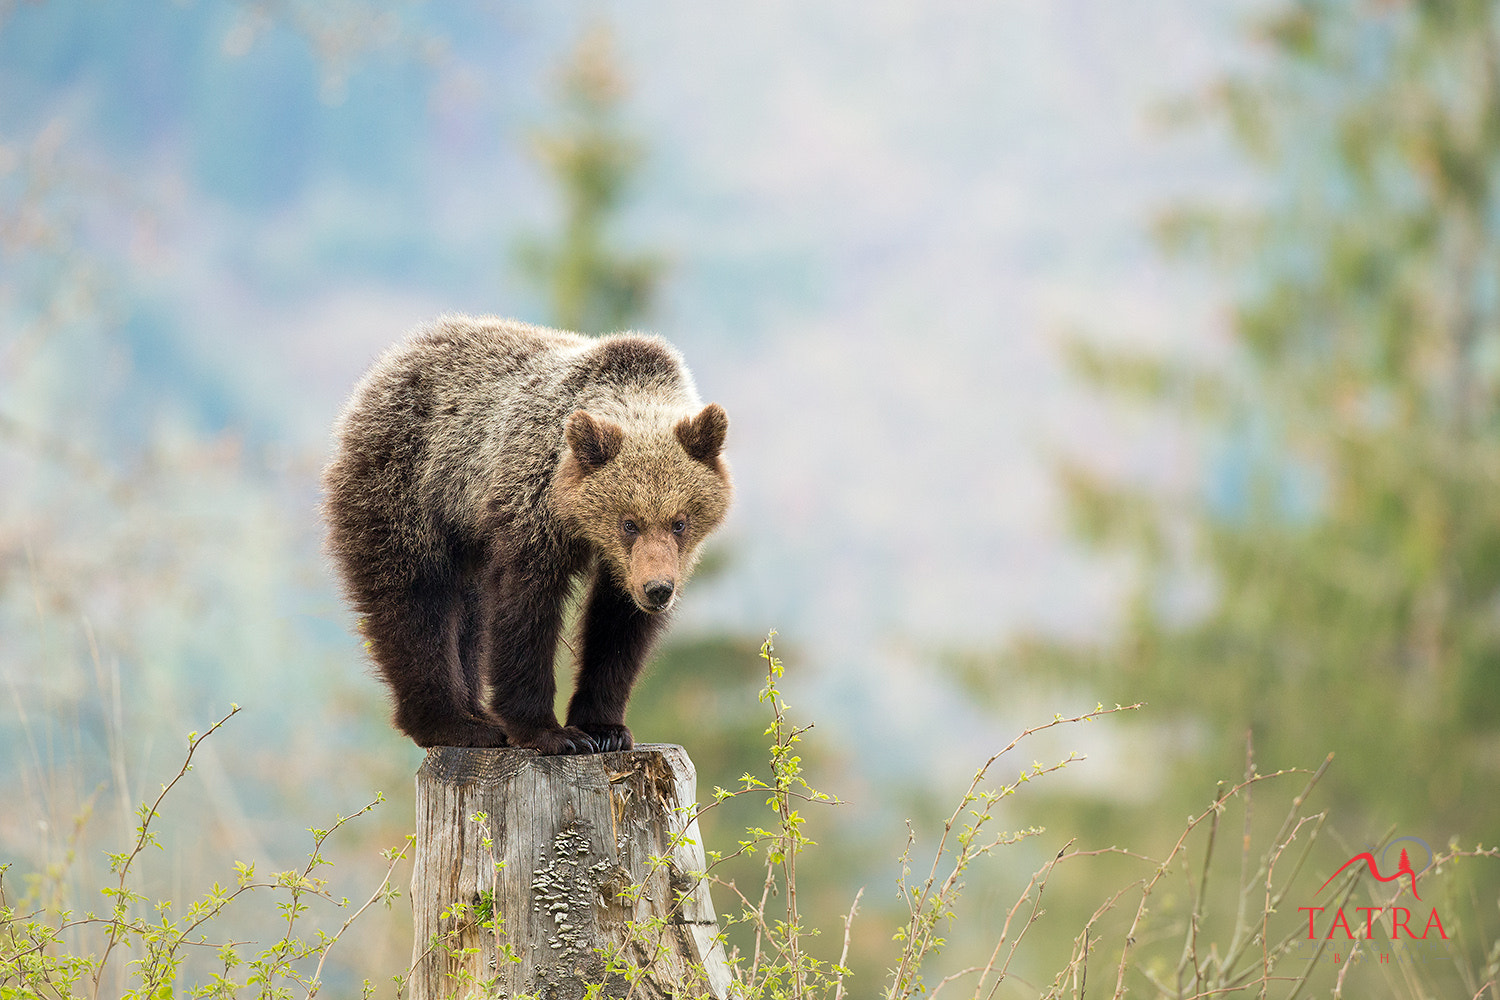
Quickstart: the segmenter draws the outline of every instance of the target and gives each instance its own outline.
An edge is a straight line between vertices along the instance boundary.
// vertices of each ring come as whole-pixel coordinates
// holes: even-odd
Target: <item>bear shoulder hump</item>
[[[623,386],[659,384],[672,385],[682,382],[684,375],[684,366],[680,353],[660,338],[635,334],[618,334],[598,339],[581,357],[573,378],[581,383],[605,386],[614,385]]]

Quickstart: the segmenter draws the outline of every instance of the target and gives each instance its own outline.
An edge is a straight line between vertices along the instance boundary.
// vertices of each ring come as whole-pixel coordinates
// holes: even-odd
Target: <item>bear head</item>
[[[629,421],[628,426],[582,409],[571,413],[565,425],[566,454],[560,464],[553,496],[554,512],[570,534],[589,543],[622,589],[643,612],[654,614],[669,610],[698,559],[698,544],[724,520],[733,488],[721,453],[729,423],[723,407],[710,403],[694,414],[671,421]]]

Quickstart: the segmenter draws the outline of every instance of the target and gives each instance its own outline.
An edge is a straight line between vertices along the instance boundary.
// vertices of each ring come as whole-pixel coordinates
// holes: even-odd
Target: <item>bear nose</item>
[[[668,603],[674,593],[674,584],[671,580],[663,579],[649,581],[644,587],[644,592],[648,601],[657,607],[661,607]]]

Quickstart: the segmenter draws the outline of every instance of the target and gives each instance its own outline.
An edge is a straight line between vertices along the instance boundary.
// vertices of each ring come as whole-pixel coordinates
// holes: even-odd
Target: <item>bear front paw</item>
[[[630,750],[633,746],[633,737],[629,728],[622,724],[593,724],[581,723],[577,726],[590,737],[600,752],[612,752]]]
[[[527,739],[511,739],[511,745],[533,749],[544,755],[573,755],[599,752],[593,740],[584,730],[569,726],[539,731]]]

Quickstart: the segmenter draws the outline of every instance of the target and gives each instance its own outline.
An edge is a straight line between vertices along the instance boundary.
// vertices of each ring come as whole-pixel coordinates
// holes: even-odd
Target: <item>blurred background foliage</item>
[[[1224,275],[1233,300],[1227,348],[1208,360],[1122,350],[1078,337],[1068,347],[1075,371],[1123,407],[1160,408],[1196,442],[1207,474],[1198,488],[1169,494],[1066,459],[1059,469],[1076,532],[1093,547],[1127,554],[1137,572],[1122,628],[1106,641],[1088,644],[1022,637],[1006,655],[1028,675],[1081,682],[1104,699],[1149,703],[1128,737],[1157,748],[1158,795],[1112,808],[1088,802],[1078,812],[1131,844],[1170,835],[1172,818],[1202,803],[1204,790],[1243,771],[1250,751],[1260,771],[1316,766],[1325,751],[1335,757],[1319,793],[1340,832],[1324,863],[1379,845],[1395,831],[1441,845],[1461,829],[1464,844],[1500,839],[1500,582],[1500,198],[1500,42],[1494,4],[1465,2],[1374,5],[1310,2],[1287,5],[1254,22],[1269,58],[1172,110],[1186,123],[1222,123],[1257,173],[1250,193],[1231,202],[1172,205],[1156,226],[1165,253]],[[1492,902],[1500,880],[1487,869],[1475,895]],[[975,685],[1002,698],[980,670]]]
[[[1210,138],[1213,183],[1131,189],[1156,212],[1155,251],[1182,283],[1119,323],[1185,325],[1185,338],[1162,340],[1071,308],[1009,321],[1084,330],[1047,343],[1068,386],[1011,355],[956,353],[1006,327],[964,298],[934,311],[881,266],[950,272],[966,291],[1030,275],[1064,301],[1141,278],[1134,258],[1069,258],[1029,229],[1017,259],[972,251],[970,225],[1026,228],[962,184],[991,173],[989,88],[943,140],[931,109],[838,104],[888,52],[873,46],[815,97],[765,73],[754,39],[716,59],[810,117],[777,137],[787,159],[734,175],[752,216],[771,192],[829,172],[777,231],[738,224],[728,193],[683,181],[703,160],[659,163],[681,140],[649,129],[695,107],[676,95],[664,120],[636,110],[631,82],[656,50],[588,5],[553,18],[409,4],[0,5],[0,675],[3,682],[0,856],[85,892],[174,758],[179,738],[238,700],[250,709],[204,749],[148,877],[159,892],[191,894],[240,858],[288,868],[305,852],[302,832],[385,792],[391,801],[335,849],[335,883],[352,897],[379,881],[377,850],[409,831],[415,751],[392,734],[321,559],[315,486],[333,410],[380,341],[338,330],[463,307],[584,330],[656,328],[685,346],[705,391],[733,412],[742,510],[695,586],[704,593],[657,657],[630,710],[637,740],[683,742],[699,767],[700,793],[764,768],[758,649],[766,628],[781,627],[794,717],[818,722],[805,747],[813,782],[848,803],[812,817],[804,911],[836,955],[839,921],[858,887],[869,886],[853,934],[854,996],[875,996],[901,906],[893,887],[907,817],[928,838],[975,766],[1023,725],[1094,701],[1148,704],[1140,713],[1037,750],[1063,757],[1078,739],[1093,758],[1019,798],[1006,821],[1050,830],[971,875],[944,969],[971,964],[1032,872],[1071,838],[1160,856],[1252,752],[1261,771],[1333,763],[1316,794],[1335,832],[1319,845],[1313,882],[1391,834],[1500,842],[1500,411],[1499,25],[1494,3],[1307,1],[1236,6],[1233,33],[1187,90],[1155,94],[1158,120]],[[989,521],[1036,527],[1008,506],[1016,429],[967,378],[1011,386],[1021,405],[1067,409],[1065,432],[1024,423],[1089,558],[1071,578],[1067,543],[1015,548]],[[1104,893],[1140,874],[1122,857],[1062,870],[1022,978],[1048,982]],[[399,908],[366,924],[337,975],[378,980],[405,967],[410,920]],[[918,163],[869,155],[877,116],[888,113],[901,150],[935,148],[942,199],[901,198]],[[1041,140],[1025,156],[1061,200],[1109,183]],[[1475,876],[1471,964],[1494,942],[1496,877]],[[730,848],[759,807],[747,797],[704,821],[711,847]],[[959,21],[912,42],[958,73],[968,53],[941,43],[983,32]],[[287,317],[270,303],[310,301],[320,284],[351,286],[349,298]],[[760,255],[786,233],[846,242],[851,263],[799,244]],[[1046,134],[1043,123],[1001,117],[996,141]],[[1079,14],[1056,27],[1090,61],[1089,22]],[[1024,581],[985,590],[965,556]],[[484,103],[499,76],[516,89],[501,112]],[[867,30],[898,35],[910,26],[886,12]],[[1165,173],[1183,148],[1154,132]],[[820,339],[837,309],[854,332]],[[394,303],[369,288],[420,289]],[[935,228],[900,230],[900,210]]]
[[[1336,814],[1362,837],[1386,822],[1441,843],[1454,828],[1487,843],[1500,839],[1500,806],[1488,792],[1500,777],[1500,412],[1500,198],[1500,42],[1490,4],[1428,3],[1382,7],[1307,2],[1276,12],[1257,24],[1271,57],[1253,73],[1227,78],[1192,109],[1226,123],[1259,174],[1254,196],[1235,205],[1177,205],[1157,227],[1166,250],[1225,273],[1234,292],[1231,343],[1213,362],[1117,351],[1076,340],[1071,354],[1081,375],[1123,404],[1164,408],[1202,443],[1210,476],[1202,489],[1171,497],[1111,479],[1076,461],[1061,468],[1078,532],[1093,545],[1128,550],[1140,570],[1123,629],[1107,642],[1087,647],[1041,640],[1022,643],[1016,653],[1033,673],[1084,679],[1106,699],[1145,700],[1153,707],[1145,726],[1173,728],[1172,785],[1234,774],[1250,736],[1263,769],[1313,765],[1322,750],[1338,755],[1328,783]]]

